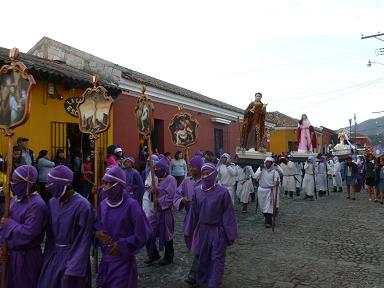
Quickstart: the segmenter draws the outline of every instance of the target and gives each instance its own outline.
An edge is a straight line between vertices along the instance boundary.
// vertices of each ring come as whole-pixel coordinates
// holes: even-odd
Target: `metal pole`
[[[157,208],[156,200],[157,198],[156,188],[155,181],[154,166],[152,160],[152,147],[151,136],[150,133],[147,137],[148,151],[148,155],[150,163],[150,168],[152,188],[152,202],[154,203],[154,207]]]
[[[94,147],[94,184],[93,191],[94,203],[94,207],[96,215],[96,218],[98,215],[98,196],[99,178],[98,174],[99,166],[99,157],[98,150],[99,144],[98,142],[99,138],[97,134],[92,137],[93,138],[95,142]],[[98,248],[95,244],[94,249],[94,269],[95,273],[98,273]]]

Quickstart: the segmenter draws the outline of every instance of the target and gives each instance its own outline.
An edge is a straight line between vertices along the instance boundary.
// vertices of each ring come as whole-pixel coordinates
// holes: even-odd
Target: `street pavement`
[[[309,287],[328,288],[332,287],[343,288],[373,288],[384,287],[384,227],[383,223],[384,205],[368,201],[367,193],[363,192],[358,193],[357,201],[347,200],[345,193],[331,193],[329,197],[323,197],[313,201],[303,200],[299,197],[287,199],[282,195],[277,226],[274,233],[263,226],[263,215],[255,213],[255,202],[251,203],[247,214],[240,213],[241,207],[236,205],[240,238],[227,251],[226,269],[222,287],[304,288]],[[157,264],[150,266],[144,265],[145,249],[137,256],[139,275],[139,287],[153,288],[162,287],[191,287],[184,280],[190,268],[193,256],[189,254],[185,246],[182,231],[184,214],[176,212],[175,256],[174,263],[164,267]]]

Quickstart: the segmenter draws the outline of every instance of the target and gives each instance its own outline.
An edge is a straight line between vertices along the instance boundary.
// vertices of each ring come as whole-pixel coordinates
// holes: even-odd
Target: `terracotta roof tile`
[[[276,127],[297,127],[299,120],[291,117],[280,112],[276,111],[272,112],[267,112],[266,117],[266,121],[271,122],[276,124]]]

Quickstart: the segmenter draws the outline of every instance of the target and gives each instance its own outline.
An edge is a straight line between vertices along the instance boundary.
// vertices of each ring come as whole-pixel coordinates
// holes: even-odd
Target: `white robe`
[[[218,183],[228,189],[229,192],[233,203],[234,205],[235,195],[235,187],[237,172],[236,167],[234,164],[226,165],[221,164],[218,168]]]
[[[243,172],[244,170],[245,180],[242,185],[242,190],[240,196],[240,202],[243,203],[249,203],[249,197],[251,193],[254,193],[254,189],[253,185],[252,178],[255,175],[253,171],[251,166],[247,166],[243,168]]]
[[[309,196],[314,196],[314,190],[315,186],[313,173],[315,172],[315,176],[316,174],[316,169],[317,171],[316,165],[306,162],[304,166],[305,173],[303,181],[303,184],[302,188],[304,193]]]
[[[316,182],[317,190],[320,191],[327,191],[327,170],[326,163],[322,163],[322,162],[318,164],[318,168],[316,176]]]
[[[296,188],[297,188],[301,189],[302,185],[302,177],[303,179],[302,174],[303,164],[298,162],[294,163],[295,165],[295,169],[296,169],[295,173],[297,181],[295,181],[296,183]]]
[[[281,169],[282,167],[283,173],[283,187],[284,191],[288,191],[293,192],[296,190],[295,179],[296,169],[295,165],[292,161],[288,161],[287,164],[283,163],[280,164]]]
[[[241,197],[242,192],[243,188],[243,185],[246,180],[246,176],[243,168],[237,165],[236,167],[237,175],[236,179],[237,179],[236,192],[236,196],[239,200]]]
[[[279,173],[273,168],[269,170],[265,168],[262,171],[259,167],[254,176],[254,177],[259,183],[258,191],[257,192],[260,209],[263,213],[268,213],[273,214],[273,202],[276,196],[277,197],[276,202],[276,207],[279,208],[279,194],[275,187],[277,183],[280,179]]]
[[[334,166],[334,170],[333,185],[337,187],[342,187],[342,183],[341,170],[341,163],[337,161],[335,161]]]

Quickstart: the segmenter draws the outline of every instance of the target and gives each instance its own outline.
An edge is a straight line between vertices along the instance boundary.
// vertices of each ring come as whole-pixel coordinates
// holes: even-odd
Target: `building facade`
[[[182,106],[184,112],[188,112],[199,122],[197,142],[189,148],[189,153],[192,157],[196,150],[211,150],[218,156],[220,151],[225,151],[234,155],[236,148],[240,142],[240,127],[243,116],[244,110],[189,90],[115,64],[51,39],[44,36],[28,53],[48,59],[63,61],[68,65],[92,74],[98,74],[101,78],[117,85],[124,92],[115,100],[113,118],[113,142],[122,146],[125,154],[137,157],[145,144],[137,131],[134,113],[136,102],[141,93],[142,86],[146,86],[146,94],[152,100],[154,107],[155,126],[152,135],[153,148],[157,148],[158,152],[162,153],[167,151],[173,154],[180,148],[173,145],[168,127],[173,118],[174,114],[178,113],[178,107]],[[270,131],[274,124],[267,119],[266,126],[267,142],[269,142]]]
[[[48,150],[51,158],[54,158],[57,150],[62,149],[69,160],[75,153],[90,154],[92,153],[94,143],[90,140],[89,135],[82,134],[79,130],[79,121],[77,115],[76,105],[80,97],[88,87],[92,87],[91,78],[92,75],[80,70],[74,68],[60,62],[56,62],[44,59],[32,55],[21,53],[17,60],[24,63],[30,72],[34,77],[36,83],[31,90],[31,112],[28,121],[14,130],[15,145],[17,137],[24,137],[29,139],[29,146],[35,152],[36,158],[40,150]],[[104,154],[105,148],[112,143],[113,135],[113,118],[112,124],[108,131],[101,134],[99,141],[100,153]],[[118,87],[109,82],[101,82],[108,90],[110,95],[117,97],[121,91]],[[8,56],[9,49],[0,48],[0,65],[11,63]],[[0,154],[4,156],[7,154],[7,142],[4,136],[0,136]]]

